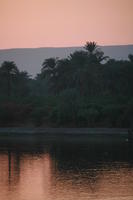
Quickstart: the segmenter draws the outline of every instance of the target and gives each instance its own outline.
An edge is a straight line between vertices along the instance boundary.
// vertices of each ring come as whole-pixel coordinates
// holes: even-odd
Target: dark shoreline
[[[97,135],[108,135],[112,134],[123,135],[127,135],[129,129],[125,128],[32,128],[11,127],[7,128],[0,128],[0,136],[3,135],[9,135],[13,134],[18,135],[52,135],[89,135],[93,134]]]

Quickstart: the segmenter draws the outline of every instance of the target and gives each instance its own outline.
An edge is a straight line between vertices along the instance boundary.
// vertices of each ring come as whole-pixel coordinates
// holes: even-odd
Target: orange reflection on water
[[[129,167],[127,163],[114,163],[114,166],[110,166],[110,164],[104,164],[97,168],[90,168],[88,165],[88,169],[64,169],[59,167],[56,159],[52,159],[49,153],[45,153],[37,155],[13,153],[9,152],[7,153],[0,154],[0,200],[69,200],[104,200],[129,200],[133,199],[133,169]]]
[[[20,198],[27,200],[31,199],[34,200],[40,199],[43,197],[44,200],[48,200],[49,198],[49,194],[51,179],[51,160],[49,154],[46,154],[42,156],[38,158],[39,157],[32,157],[32,159],[28,156],[24,156],[23,159],[21,169],[21,173],[19,186],[19,190],[20,190],[22,195]]]
[[[40,199],[43,197],[44,200],[48,200],[49,198],[50,182],[51,184],[50,178],[51,180],[51,160],[49,154],[46,154],[40,157],[35,157],[24,155],[21,158],[21,162],[18,164],[21,166],[17,166],[16,162],[16,158],[15,156],[11,154],[12,155],[7,154],[9,155],[0,155],[0,200],[2,197],[2,200],[7,200],[7,198],[14,199],[23,199],[27,200],[31,199],[33,200]],[[19,173],[15,168],[20,168]],[[18,181],[15,180],[17,179]]]
[[[80,173],[80,172],[76,173],[72,172],[64,173],[57,172],[56,177],[54,181],[55,181],[56,188],[54,188],[54,192],[53,199],[57,199],[59,200],[66,199],[64,200],[71,199],[86,200],[90,199],[99,200],[111,200],[113,199],[118,200],[122,199],[123,200],[128,200],[133,199],[133,170],[128,170],[125,168],[121,169],[117,169],[113,168],[110,170],[108,165],[108,169],[103,169],[97,170],[96,175],[95,177],[90,175],[92,173],[97,169],[93,169],[88,172],[88,171]]]

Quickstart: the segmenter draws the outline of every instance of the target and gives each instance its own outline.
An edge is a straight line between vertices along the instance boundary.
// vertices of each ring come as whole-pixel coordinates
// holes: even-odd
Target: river
[[[27,137],[13,137],[8,138],[4,137],[0,139],[0,200],[133,200],[133,147],[132,142],[128,142],[125,137],[107,136],[101,136],[97,137],[93,136],[71,136],[59,138],[55,138],[47,139],[42,136],[31,136]]]

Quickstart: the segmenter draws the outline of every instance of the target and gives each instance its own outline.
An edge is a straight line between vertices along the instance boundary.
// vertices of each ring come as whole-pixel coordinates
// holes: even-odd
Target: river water
[[[51,138],[53,139],[47,139],[43,137],[29,137],[15,138],[17,137],[9,138],[0,138],[0,200],[133,200],[133,147],[132,142],[127,142],[126,138],[110,137],[112,136],[105,137],[101,136],[97,137],[80,137],[82,136],[74,137],[63,137],[59,139]]]

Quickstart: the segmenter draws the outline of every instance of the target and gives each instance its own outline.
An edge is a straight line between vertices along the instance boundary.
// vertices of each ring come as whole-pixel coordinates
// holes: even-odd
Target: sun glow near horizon
[[[96,41],[100,45],[110,45],[129,44],[133,44],[133,29],[132,25],[133,17],[133,1],[131,0],[86,0],[18,0],[0,0],[0,22],[1,26],[0,37],[0,49],[13,48],[51,47],[76,46],[82,46],[87,41]]]

